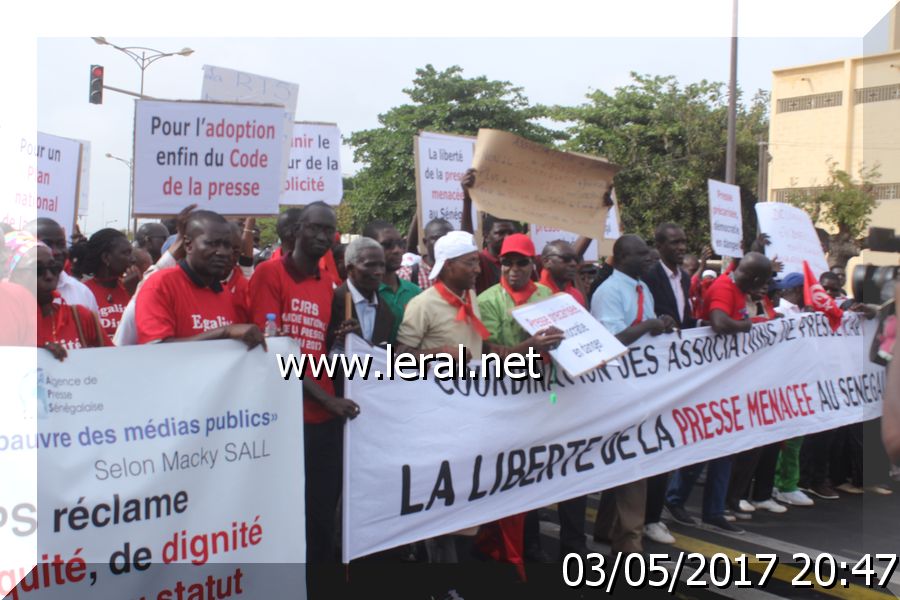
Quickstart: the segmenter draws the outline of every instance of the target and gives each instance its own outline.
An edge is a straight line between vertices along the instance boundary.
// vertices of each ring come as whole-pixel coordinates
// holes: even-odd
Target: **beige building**
[[[879,204],[872,217],[870,226],[893,227],[900,235],[900,3],[888,15],[888,52],[775,70],[773,74],[769,138],[769,162],[767,198],[773,201],[784,201],[788,195],[812,191],[828,181],[828,161],[836,161],[839,168],[851,173],[857,179],[860,166],[871,167],[878,163],[881,176],[876,182],[875,191]]]

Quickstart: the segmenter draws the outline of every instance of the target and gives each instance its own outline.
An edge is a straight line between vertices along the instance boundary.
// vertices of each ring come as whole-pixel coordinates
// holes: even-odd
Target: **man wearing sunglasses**
[[[541,284],[547,287],[554,293],[565,292],[573,296],[582,306],[586,306],[585,298],[574,282],[579,275],[580,257],[572,244],[563,240],[555,240],[546,244],[542,252],[541,258],[543,267],[540,280]]]
[[[56,290],[63,299],[70,305],[81,305],[95,313],[99,313],[99,308],[95,296],[87,286],[74,277],[65,272],[63,268],[68,257],[68,250],[65,233],[60,225],[52,219],[41,217],[25,225],[25,229],[43,243],[50,248],[54,261],[60,268],[59,280]]]

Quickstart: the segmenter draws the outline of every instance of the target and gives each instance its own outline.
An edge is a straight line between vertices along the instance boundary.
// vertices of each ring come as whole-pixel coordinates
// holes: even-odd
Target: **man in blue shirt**
[[[648,247],[642,239],[633,235],[625,235],[616,240],[613,249],[614,273],[597,288],[591,299],[591,314],[625,345],[631,344],[647,333],[654,335],[672,331],[675,324],[669,314],[656,318],[652,293],[640,278],[654,264]],[[646,498],[646,479],[604,491],[595,522],[594,539],[598,541],[609,540],[613,552],[638,553],[643,551],[642,543]]]

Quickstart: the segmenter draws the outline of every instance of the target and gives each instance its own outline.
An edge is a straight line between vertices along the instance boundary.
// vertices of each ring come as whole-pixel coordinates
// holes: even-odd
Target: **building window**
[[[776,109],[778,113],[799,111],[823,108],[827,108],[842,105],[842,91],[833,92],[786,98],[777,100]]]
[[[893,100],[900,100],[900,84],[889,84],[891,85],[876,86],[863,88],[859,88],[855,90],[855,104]]]
[[[772,201],[779,202],[789,202],[794,199],[812,196],[826,189],[823,185],[822,187],[812,187],[798,188],[800,187],[773,189],[771,197]],[[900,182],[888,183],[873,184],[872,191],[876,200],[891,200],[900,199]]]

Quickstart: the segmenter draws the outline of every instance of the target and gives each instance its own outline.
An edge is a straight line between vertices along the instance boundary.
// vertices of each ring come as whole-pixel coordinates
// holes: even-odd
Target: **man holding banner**
[[[635,235],[625,235],[616,240],[613,248],[614,272],[596,291],[591,300],[591,314],[597,319],[624,344],[630,345],[647,333],[654,335],[672,331],[675,323],[668,314],[657,318],[654,309],[653,297],[641,277],[652,264],[651,254],[645,242]],[[642,542],[647,494],[647,479],[640,479],[603,492],[595,523],[594,540],[609,540],[613,552],[634,553],[644,551]]]

